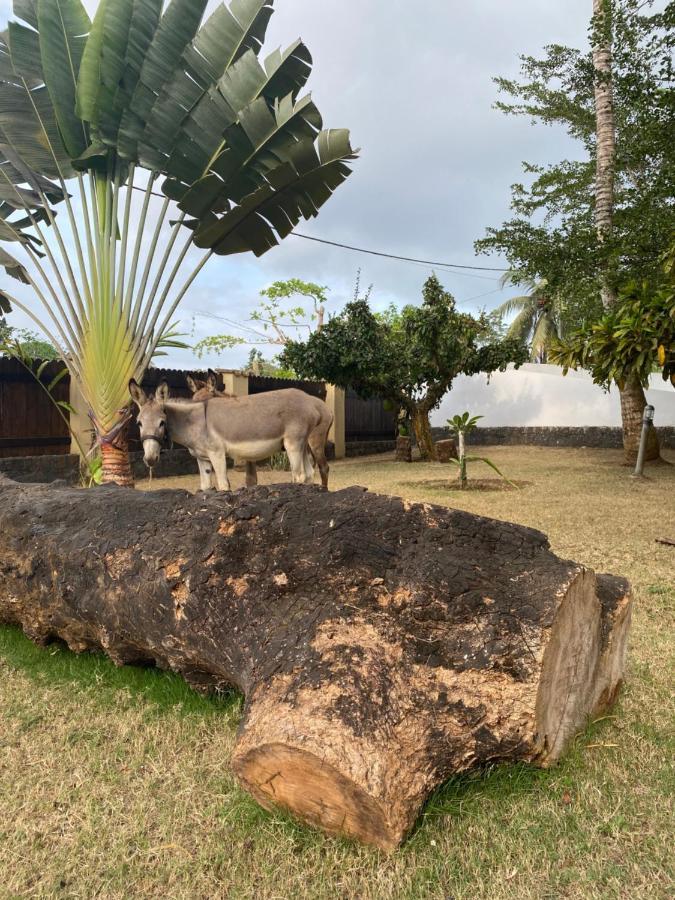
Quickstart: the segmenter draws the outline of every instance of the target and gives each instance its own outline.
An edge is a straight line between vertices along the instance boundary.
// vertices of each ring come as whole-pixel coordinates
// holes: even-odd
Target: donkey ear
[[[211,369],[209,368],[207,378],[207,387],[215,392],[218,388],[218,377],[216,373]]]
[[[189,389],[193,394],[197,392],[198,386],[194,379],[191,375],[188,375],[186,379],[187,383]]]
[[[129,381],[129,391],[132,398],[139,408],[147,403],[147,396],[145,392],[135,380],[134,378]]]
[[[166,381],[162,381],[159,385],[156,391],[155,395],[155,399],[162,404],[164,404],[169,400],[170,392],[169,387]]]

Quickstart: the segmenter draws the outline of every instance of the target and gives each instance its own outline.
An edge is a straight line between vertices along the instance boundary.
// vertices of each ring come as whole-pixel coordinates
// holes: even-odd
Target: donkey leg
[[[257,466],[255,461],[246,461],[246,487],[253,487],[258,484],[257,471]]]
[[[231,489],[227,473],[227,458],[225,453],[210,456],[210,460],[215,476],[216,486],[219,491],[230,491]]]
[[[292,483],[305,483],[305,470],[304,465],[305,449],[302,443],[291,443],[285,440],[285,447],[289,460],[291,469]]]
[[[329,466],[325,454],[325,447],[328,429],[320,425],[311,432],[308,438],[308,443],[321,475],[322,486],[324,490],[328,489]]]
[[[315,469],[313,456],[308,447],[306,447],[304,457],[304,464],[305,484],[312,484],[314,480]]]

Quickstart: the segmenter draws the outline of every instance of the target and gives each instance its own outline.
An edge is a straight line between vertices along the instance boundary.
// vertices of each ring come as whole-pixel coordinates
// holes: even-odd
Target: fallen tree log
[[[30,638],[43,644],[59,638],[76,652],[101,649],[118,664],[152,664],[179,672],[198,690],[236,686],[245,694],[245,707],[232,764],[241,783],[264,807],[279,805],[330,833],[344,833],[386,849],[397,846],[412,826],[430,792],[453,774],[495,761],[512,760],[547,765],[557,760],[576,731],[611,704],[621,681],[631,604],[629,586],[623,579],[599,575],[552,555],[545,536],[534,530],[440,507],[415,504],[353,488],[328,494],[305,486],[282,485],[229,494],[191,495],[183,491],[143,492],[108,486],[89,491],[0,481],[0,622],[19,624]]]

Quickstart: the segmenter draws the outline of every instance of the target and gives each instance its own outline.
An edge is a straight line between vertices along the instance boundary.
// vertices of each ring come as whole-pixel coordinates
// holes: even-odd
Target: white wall
[[[593,383],[586,372],[570,372],[564,378],[558,366],[527,364],[518,370],[512,369],[492,375],[489,384],[485,375],[458,378],[438,409],[433,412],[431,418],[432,425],[444,426],[449,418],[468,409],[472,414],[484,416],[480,426],[619,426],[621,422],[618,389],[607,393]],[[655,425],[675,426],[675,389],[658,375],[652,377],[651,387],[648,393],[648,402],[655,406]]]

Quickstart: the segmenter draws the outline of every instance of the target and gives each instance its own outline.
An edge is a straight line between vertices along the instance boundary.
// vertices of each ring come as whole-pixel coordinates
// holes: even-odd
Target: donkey
[[[186,379],[188,387],[192,393],[192,402],[201,402],[209,400],[215,397],[234,399],[234,396],[218,389],[218,380],[215,372],[209,368],[206,381],[194,378],[189,374]],[[202,490],[210,489],[213,470],[208,459],[203,460],[197,459],[199,470]],[[256,461],[246,461],[246,487],[256,486],[258,482]],[[204,487],[207,479],[210,487]]]
[[[325,454],[326,439],[333,422],[332,414],[324,402],[294,388],[232,399],[215,398],[201,402],[171,400],[166,382],[160,384],[155,394],[149,397],[133,378],[129,384],[131,397],[140,409],[137,416],[146,465],[152,469],[159,459],[162,443],[168,436],[189,449],[199,459],[208,459],[213,469],[218,490],[230,490],[226,462],[227,455],[253,461],[264,460],[284,447],[289,458],[293,483],[311,484],[314,476],[313,456],[319,469],[323,488],[327,490],[329,469]],[[202,489],[209,489],[207,485],[202,478]]]

